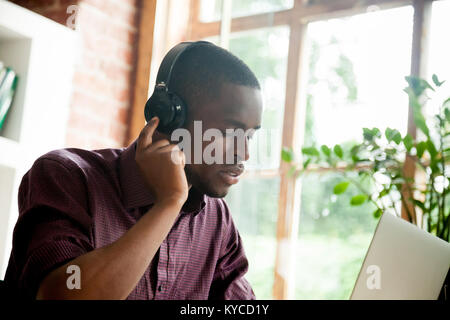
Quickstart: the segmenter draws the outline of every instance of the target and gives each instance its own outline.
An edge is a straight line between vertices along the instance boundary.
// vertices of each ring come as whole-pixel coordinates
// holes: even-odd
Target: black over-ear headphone
[[[167,53],[162,62],[158,71],[155,88],[153,93],[146,103],[144,112],[146,121],[150,121],[153,117],[157,116],[160,121],[157,128],[161,133],[170,134],[176,129],[182,127],[186,118],[187,108],[184,102],[176,93],[171,91],[169,87],[173,70],[176,63],[180,57],[187,49],[202,43],[212,44],[205,41],[198,41],[196,42],[184,42],[180,43],[174,47]]]

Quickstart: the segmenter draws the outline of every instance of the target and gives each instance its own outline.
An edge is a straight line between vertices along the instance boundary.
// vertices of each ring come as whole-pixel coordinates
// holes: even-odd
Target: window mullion
[[[220,27],[220,34],[219,43],[222,48],[227,49],[229,48],[229,41],[231,26],[231,19],[232,0],[222,0],[222,5]]]
[[[281,173],[279,200],[277,226],[277,250],[276,255],[273,293],[274,299],[288,299],[292,298],[294,287],[294,257],[293,253],[295,241],[297,236],[299,211],[300,191],[300,180],[287,175],[289,167],[287,163],[281,161],[280,166],[280,175]],[[292,148],[296,154],[299,154],[301,139],[304,129],[304,117],[301,117],[300,92],[300,73],[305,30],[307,27],[298,20],[290,24],[290,31],[288,61],[286,81],[286,92],[283,128],[282,146]]]
[[[428,46],[429,35],[424,31],[429,29],[431,17],[431,8],[432,2],[425,0],[415,0],[413,4],[414,8],[413,41],[412,46],[411,69],[411,75],[418,77],[426,77],[426,54]],[[416,168],[414,159],[407,155],[405,159],[403,170],[403,174],[405,178],[414,178],[416,173]],[[417,130],[414,119],[412,106],[410,102],[408,113],[408,133],[414,138],[416,138]],[[410,220],[408,216],[408,212],[412,212],[412,222],[416,223],[415,209],[414,205],[411,201],[407,200],[407,208],[402,204],[402,211],[401,215],[403,219]],[[402,197],[409,200],[409,196],[407,195],[408,189],[406,182],[402,189]]]

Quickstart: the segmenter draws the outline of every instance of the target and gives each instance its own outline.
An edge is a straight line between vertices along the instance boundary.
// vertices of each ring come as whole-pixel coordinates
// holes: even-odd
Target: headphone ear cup
[[[186,118],[187,110],[186,106],[184,102],[177,94],[173,93],[169,93],[169,94],[171,101],[172,110],[173,118],[171,122],[170,129],[171,132],[176,129],[183,127],[185,123]]]
[[[170,126],[172,121],[174,117],[174,114],[170,96],[166,93],[168,92],[155,91],[152,95],[148,100],[145,106],[144,112],[146,121],[150,121],[153,117],[157,116],[159,118],[159,122],[157,130],[163,133],[168,133],[167,130]]]
[[[144,109],[144,113],[146,122],[148,122],[150,121],[152,117],[151,106],[151,101],[152,97],[150,97],[147,101]]]

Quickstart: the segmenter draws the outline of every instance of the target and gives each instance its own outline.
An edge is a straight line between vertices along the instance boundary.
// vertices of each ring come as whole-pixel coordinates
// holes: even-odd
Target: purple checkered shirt
[[[41,156],[24,176],[19,189],[19,217],[13,233],[13,246],[5,278],[6,285],[20,297],[33,299],[42,280],[49,272],[73,259],[90,251],[107,245],[117,240],[139,220],[153,204],[153,200],[141,177],[134,159],[136,141],[127,148],[94,150],[90,151],[72,148],[53,151]],[[201,195],[191,188],[188,198],[169,233],[142,277],[127,299],[255,299],[253,290],[244,277],[248,266],[241,239],[224,200]]]

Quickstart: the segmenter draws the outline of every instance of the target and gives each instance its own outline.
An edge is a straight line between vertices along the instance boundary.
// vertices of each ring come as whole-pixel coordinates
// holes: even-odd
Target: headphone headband
[[[159,69],[157,74],[156,85],[157,86],[165,85],[166,89],[169,90],[169,85],[171,78],[172,72],[175,65],[180,56],[188,49],[199,44],[210,44],[206,41],[197,41],[195,42],[184,42],[180,43],[171,49],[165,56],[162,61]]]

